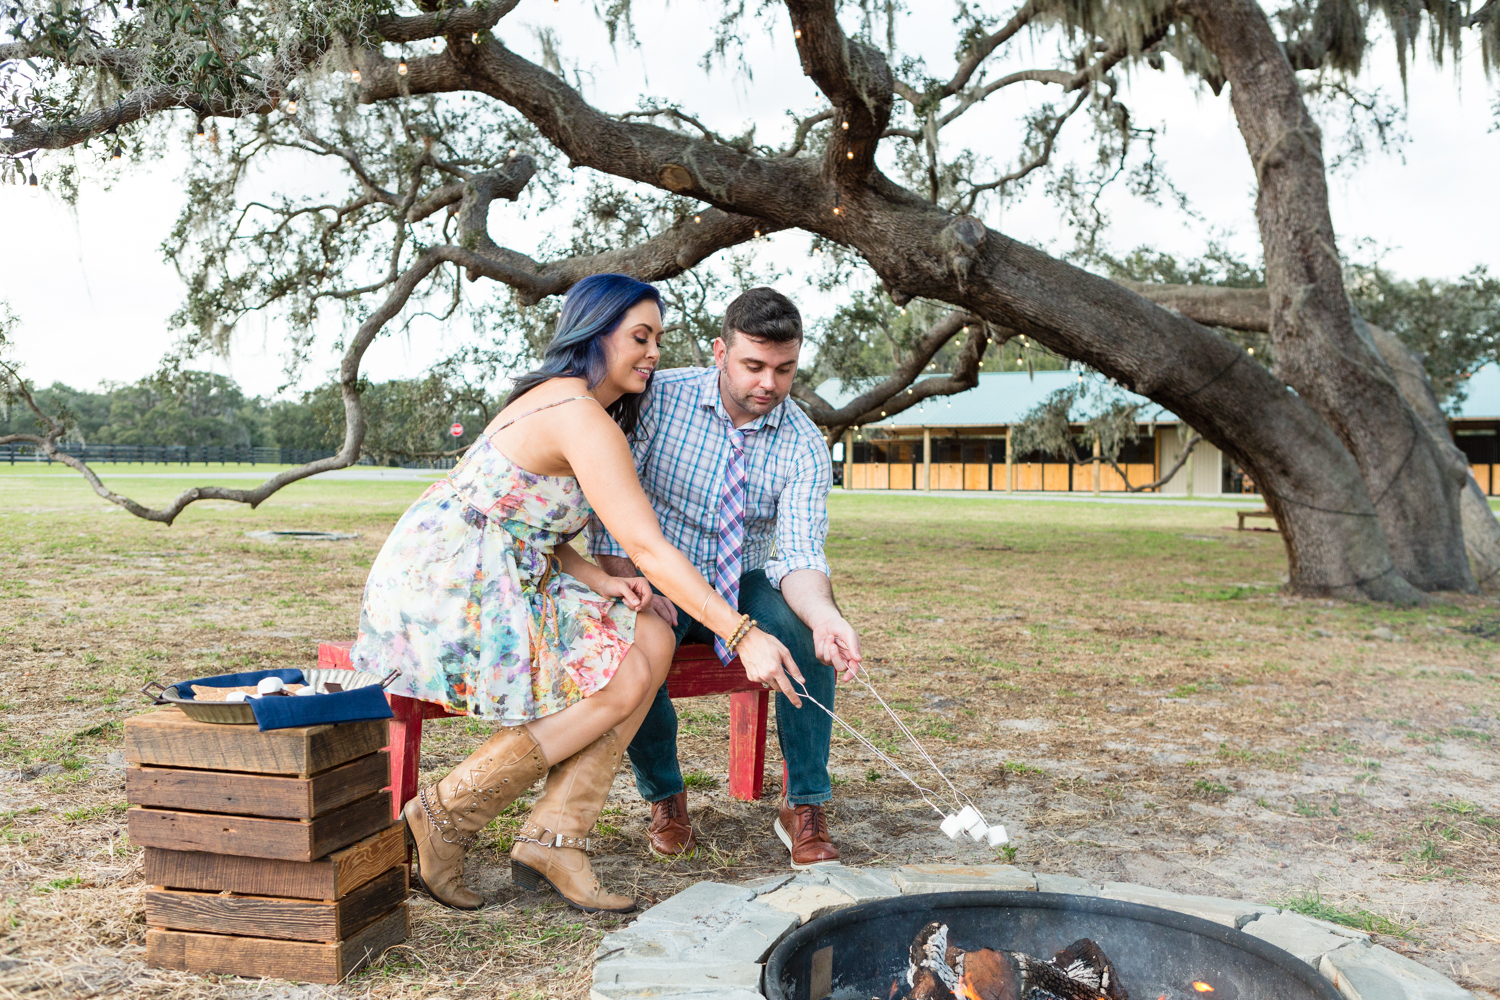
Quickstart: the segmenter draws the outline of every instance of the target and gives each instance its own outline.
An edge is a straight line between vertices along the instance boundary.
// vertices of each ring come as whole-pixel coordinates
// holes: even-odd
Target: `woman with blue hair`
[[[658,289],[625,275],[587,277],[570,290],[540,368],[518,379],[506,405],[448,475],[431,486],[400,518],[371,568],[364,597],[354,666],[381,675],[397,670],[390,692],[440,704],[448,711],[498,723],[501,728],[454,770],[406,804],[403,814],[418,860],[419,881],[435,899],[459,909],[478,909],[484,899],[462,884],[464,854],[489,822],[545,774],[545,784],[511,851],[513,879],[528,890],[547,882],[578,910],[630,912],[636,901],[601,889],[587,861],[588,841],[623,755],[666,675],[675,647],[670,627],[648,609],[653,584],[678,606],[703,609],[698,617],[741,657],[750,679],[775,686],[797,701],[787,676],[803,680],[786,648],[729,605],[681,553],[667,543],[638,480],[627,440],[660,355],[662,308]],[[569,545],[595,512],[645,578],[611,577]]]

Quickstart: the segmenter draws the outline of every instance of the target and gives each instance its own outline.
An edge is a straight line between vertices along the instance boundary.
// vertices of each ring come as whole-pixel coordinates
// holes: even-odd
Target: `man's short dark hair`
[[[789,298],[769,287],[755,287],[739,295],[727,307],[723,322],[722,337],[727,345],[732,344],[736,333],[742,333],[754,339],[777,343],[785,343],[803,340],[802,321],[798,309]]]

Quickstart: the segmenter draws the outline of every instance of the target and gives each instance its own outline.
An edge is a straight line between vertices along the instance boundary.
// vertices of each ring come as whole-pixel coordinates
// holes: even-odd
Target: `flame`
[[[1200,993],[1210,993],[1214,992],[1214,987],[1205,982],[1199,981],[1194,981],[1192,984],[1193,989]]]
[[[977,993],[973,988],[966,977],[960,980],[956,994],[962,1000],[981,1000]]]

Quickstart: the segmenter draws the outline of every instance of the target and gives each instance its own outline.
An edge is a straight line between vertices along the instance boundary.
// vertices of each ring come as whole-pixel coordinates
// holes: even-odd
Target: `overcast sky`
[[[33,199],[19,187],[0,184],[0,215],[7,230],[0,295],[21,318],[16,351],[28,375],[42,385],[58,380],[83,388],[148,376],[176,337],[166,321],[181,301],[181,281],[159,252],[182,203],[178,191],[186,153],[116,171],[111,190],[87,184],[76,214],[49,193]],[[1493,83],[1484,80],[1477,51],[1469,52],[1459,73],[1420,59],[1410,74],[1408,141],[1397,153],[1372,152],[1363,168],[1330,178],[1331,204],[1341,250],[1369,260],[1378,247],[1386,267],[1404,277],[1452,278],[1481,264],[1500,272],[1500,200],[1493,191],[1500,151]],[[709,5],[635,3],[640,48],[609,48],[601,27],[578,4],[526,0],[496,34],[527,57],[539,58],[534,28],[555,29],[566,64],[582,69],[587,96],[606,111],[628,110],[642,93],[676,100],[724,134],[755,121],[761,142],[781,134],[788,110],[805,114],[819,105],[813,86],[801,75],[784,13],[770,26],[750,32],[745,45],[754,80],[721,69],[705,77],[697,62],[710,41]],[[1215,233],[1242,255],[1258,257],[1252,172],[1227,99],[1195,86],[1169,61],[1166,73],[1143,71],[1130,78],[1122,94],[1138,125],[1162,127],[1161,162],[1204,221],[1115,194],[1108,203],[1113,222],[1108,240],[1118,250],[1144,245],[1191,256]],[[228,359],[205,358],[199,366],[231,374],[251,394],[271,395],[281,382],[284,327],[269,317],[241,325]],[[449,327],[417,324],[408,335],[383,337],[367,354],[366,371],[374,379],[410,376],[456,347],[470,331],[466,321]],[[986,222],[1015,238],[1058,250],[1070,245],[1059,211],[1038,189],[986,216]],[[1029,103],[993,101],[968,113],[954,139],[982,142],[1005,164],[1014,160],[1015,124]],[[830,311],[836,301],[805,286],[807,236],[782,233],[756,250],[794,274],[782,283],[813,319]],[[949,73],[952,25],[941,18],[908,17],[902,27],[902,45],[925,53],[935,76]],[[566,228],[571,210],[529,221],[497,206],[490,223],[498,242],[533,253],[552,227]],[[1359,84],[1399,103],[1402,92],[1389,46],[1370,55]],[[321,181],[313,174],[259,179],[267,189],[313,191]],[[323,332],[310,379],[322,379],[332,365],[332,329]],[[1084,122],[1073,122],[1062,152],[1086,156]],[[178,133],[187,134],[192,120],[184,115]],[[1021,49],[1008,65],[1021,66]]]

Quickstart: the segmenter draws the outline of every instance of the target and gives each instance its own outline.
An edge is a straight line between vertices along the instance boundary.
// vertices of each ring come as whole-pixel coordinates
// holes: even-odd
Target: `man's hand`
[[[678,623],[678,614],[677,609],[673,602],[658,594],[653,594],[650,603],[651,609],[670,626],[675,628]]]
[[[844,670],[841,680],[850,681],[854,679],[862,662],[859,640],[857,634],[851,625],[838,614],[825,619],[812,629],[816,654],[820,661],[833,665],[838,670]]]

